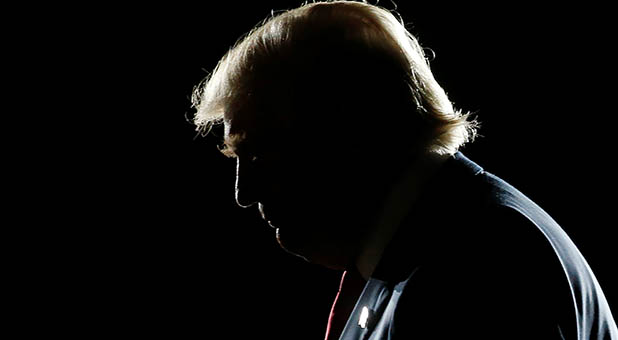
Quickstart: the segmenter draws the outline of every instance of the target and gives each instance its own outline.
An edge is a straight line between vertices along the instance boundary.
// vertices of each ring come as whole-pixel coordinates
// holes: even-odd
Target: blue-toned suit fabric
[[[618,339],[618,332],[602,290],[580,252],[556,222],[530,199],[501,179],[485,171],[461,153],[457,153],[445,163],[431,181],[400,227],[362,293],[339,340],[468,339],[538,339],[551,340]],[[363,307],[369,308],[371,317],[366,328],[359,327],[358,322]]]

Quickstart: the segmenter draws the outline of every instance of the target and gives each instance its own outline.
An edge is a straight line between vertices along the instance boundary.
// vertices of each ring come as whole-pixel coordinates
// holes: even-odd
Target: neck
[[[370,278],[378,264],[386,247],[394,236],[404,218],[415,203],[423,189],[423,185],[436,171],[449,156],[428,153],[414,159],[400,177],[393,184],[377,217],[376,222],[366,235],[362,243],[355,263],[358,270],[366,281]]]

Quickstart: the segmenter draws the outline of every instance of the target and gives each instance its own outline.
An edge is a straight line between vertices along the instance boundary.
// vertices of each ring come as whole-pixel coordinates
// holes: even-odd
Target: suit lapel
[[[374,278],[370,278],[365,287],[351,314],[341,335],[340,340],[380,340],[388,338],[388,333],[399,298],[409,278],[393,287],[386,282]]]
[[[341,335],[340,340],[351,340],[366,339],[375,324],[375,319],[380,317],[376,312],[377,312],[389,294],[385,282],[376,279],[370,278],[365,287],[351,314]],[[368,312],[366,326],[364,329],[359,323],[361,316],[366,317],[363,314]]]

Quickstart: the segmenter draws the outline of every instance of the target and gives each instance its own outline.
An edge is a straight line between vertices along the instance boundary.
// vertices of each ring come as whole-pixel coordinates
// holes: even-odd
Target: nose
[[[242,159],[238,156],[237,161],[235,189],[235,198],[237,205],[243,208],[246,208],[250,207],[256,203],[258,199],[257,176],[256,170],[249,160]]]

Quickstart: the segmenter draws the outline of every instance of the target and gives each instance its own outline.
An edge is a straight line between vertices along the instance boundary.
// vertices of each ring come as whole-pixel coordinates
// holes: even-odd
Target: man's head
[[[420,46],[391,13],[376,6],[350,1],[312,3],[274,16],[253,30],[224,56],[212,74],[195,90],[194,103],[197,109],[195,122],[201,132],[207,133],[213,124],[223,122],[225,126],[225,154],[237,157],[237,203],[242,206],[257,204],[265,219],[278,229],[278,241],[285,248],[312,261],[340,269],[352,261],[381,208],[381,203],[407,162],[427,153],[452,154],[474,135],[474,122],[467,121],[467,116],[455,111],[443,90],[434,79]]]

